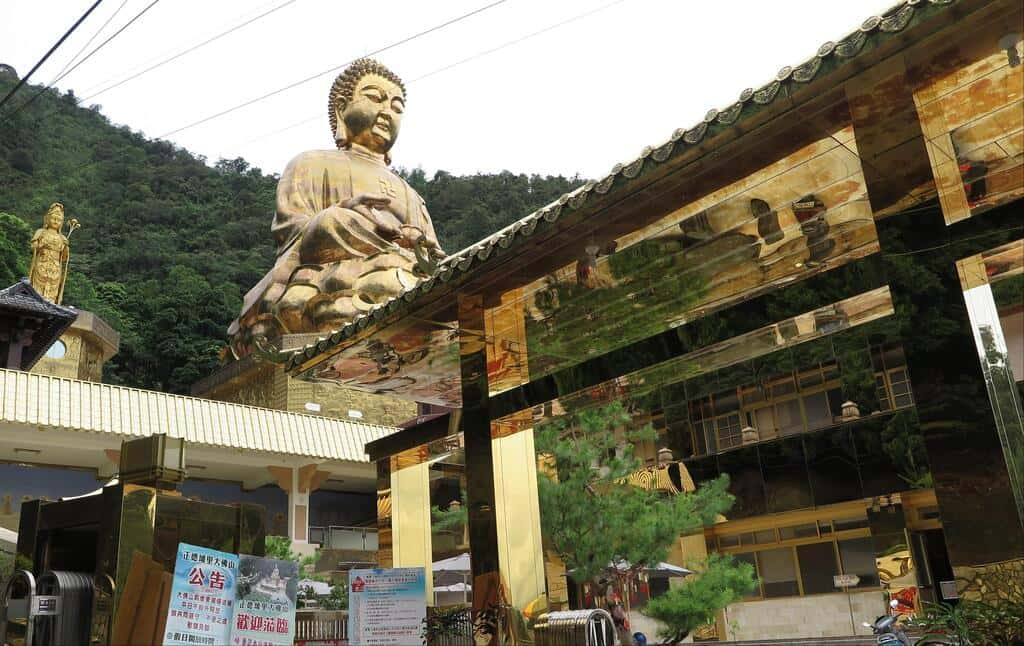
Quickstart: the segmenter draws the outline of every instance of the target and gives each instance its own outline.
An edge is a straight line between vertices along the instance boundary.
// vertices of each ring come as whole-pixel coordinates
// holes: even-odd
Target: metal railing
[[[336,526],[310,526],[308,534],[309,542],[319,544],[324,549],[342,549],[368,551],[376,551],[378,547],[378,536],[376,528],[368,527]]]
[[[348,640],[347,630],[348,611],[307,610],[300,609],[296,611],[295,626],[295,642],[343,642]]]
[[[534,628],[535,645],[540,646],[612,646],[618,642],[613,620],[610,614],[602,609],[555,611],[541,616]]]

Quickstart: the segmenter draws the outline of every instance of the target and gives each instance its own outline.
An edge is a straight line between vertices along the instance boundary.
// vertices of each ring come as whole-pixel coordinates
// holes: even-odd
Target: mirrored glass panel
[[[1020,9],[1015,17],[1011,16],[953,34],[942,52],[913,70],[919,81],[914,98],[946,223],[951,224],[1024,196],[1024,70],[1021,61]]]
[[[581,240],[579,260],[519,290],[509,292],[490,310],[488,335],[494,346],[489,367],[492,392],[499,392],[664,331],[744,299],[811,276],[877,250],[877,238],[851,126],[843,128],[697,200],[682,207],[653,224],[614,239]]]
[[[465,450],[461,434],[431,443],[428,474],[430,497],[433,585],[433,605],[443,607],[470,605],[472,601],[472,574],[470,566],[468,519],[468,508],[466,496],[466,479]]]

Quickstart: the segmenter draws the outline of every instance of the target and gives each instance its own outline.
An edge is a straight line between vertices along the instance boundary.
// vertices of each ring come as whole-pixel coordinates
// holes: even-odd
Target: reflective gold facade
[[[665,448],[697,485],[726,473],[737,504],[694,545],[690,536],[673,552],[680,561],[708,550],[732,552],[754,566],[761,581],[752,603],[734,604],[713,630],[722,639],[794,637],[807,628],[781,620],[797,608],[842,606],[824,629],[831,636],[855,634],[861,621],[882,613],[883,592],[912,610],[954,594],[977,595],[977,577],[1012,570],[1024,557],[1021,403],[1024,325],[1019,251],[1024,237],[1020,54],[1020,3],[942,2],[904,2],[805,61],[697,125],[459,255],[443,261],[437,275],[292,356],[288,367],[303,378],[331,380],[458,408],[445,425],[430,422],[368,445],[372,459],[387,463],[392,497],[403,465],[394,458],[445,441],[458,448],[427,469],[447,484],[431,494],[431,505],[454,516],[453,504],[467,505],[465,537],[445,536],[446,547],[469,554],[475,608],[500,599],[528,615],[536,605],[529,595],[546,591],[548,607],[582,600],[563,592],[560,568],[547,556],[529,480],[545,476],[543,460],[528,459],[534,431],[544,424],[611,401],[623,402],[637,426],[653,425],[658,439],[636,448],[652,468]],[[637,604],[658,591],[647,581]],[[435,562],[449,553],[431,549]]]

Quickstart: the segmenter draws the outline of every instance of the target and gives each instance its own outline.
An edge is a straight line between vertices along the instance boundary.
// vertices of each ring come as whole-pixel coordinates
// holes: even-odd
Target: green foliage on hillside
[[[0,213],[14,214],[26,224],[0,214],[0,281],[5,287],[27,271],[29,250],[25,236],[38,227],[50,202],[63,202],[68,216],[80,220],[83,228],[75,233],[65,303],[96,312],[122,334],[121,352],[108,364],[107,381],[174,392],[187,392],[192,382],[216,369],[227,325],[238,312],[243,294],[272,266],[273,248],[269,230],[277,179],[239,159],[219,161],[211,167],[203,158],[164,141],[152,141],[127,127],[111,124],[96,107],[80,107],[74,95],[48,92],[23,112],[0,123]],[[420,169],[404,173],[429,204],[443,248],[454,252],[558,197],[579,183],[565,178],[501,174],[458,177],[442,172],[429,179]],[[0,96],[17,82],[11,75],[0,74]],[[24,88],[18,98],[32,96],[32,86]]]

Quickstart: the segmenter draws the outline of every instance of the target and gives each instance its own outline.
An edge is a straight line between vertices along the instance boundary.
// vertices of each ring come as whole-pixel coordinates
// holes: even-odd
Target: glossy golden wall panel
[[[391,477],[392,567],[423,567],[428,572],[432,572],[431,517],[429,483],[429,464],[422,463],[392,472]],[[431,579],[427,576],[427,601],[433,598]]]
[[[530,380],[558,371],[780,287],[801,280],[878,251],[877,235],[852,128],[844,127],[818,141],[765,166],[762,170],[684,205],[656,223],[612,241],[583,241],[580,260],[526,287],[517,303],[501,303],[509,319],[524,311]],[[512,325],[504,325],[501,334],[517,335]]]
[[[114,599],[115,617],[120,608],[121,596],[135,553],[139,553],[149,558],[153,552],[157,501],[156,489],[126,483],[123,487],[123,496],[121,502],[121,519],[117,552],[117,576]]]
[[[544,556],[543,556],[537,483],[536,460],[533,433],[528,431],[492,440],[499,564],[502,578],[507,584],[512,605],[520,611],[546,593]]]
[[[935,180],[939,199],[948,225],[1024,196],[1024,157],[1021,152],[1024,139],[1024,66],[1011,64],[1011,51],[1001,46],[999,41],[1012,35],[1002,22],[973,29],[969,41],[951,42],[931,67],[947,66],[943,71],[932,72],[929,65],[922,65],[915,71],[918,78],[914,98]],[[1018,36],[1017,42],[1011,46],[1019,55],[1024,49]]]
[[[673,384],[818,339],[892,315],[894,311],[892,297],[888,287],[882,287],[844,300],[703,348],[652,366],[561,397],[527,411],[520,411],[503,417],[491,424],[505,434],[526,426],[523,416],[529,411],[533,426],[563,415],[566,410],[599,405],[615,400],[625,400],[641,397],[664,385]]]
[[[457,325],[454,321],[439,323],[412,318],[407,318],[321,361],[298,376],[301,379],[333,383],[349,388],[374,393],[386,393],[396,398],[457,408],[461,404]]]

